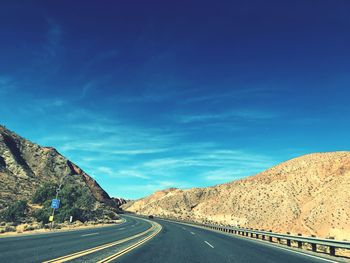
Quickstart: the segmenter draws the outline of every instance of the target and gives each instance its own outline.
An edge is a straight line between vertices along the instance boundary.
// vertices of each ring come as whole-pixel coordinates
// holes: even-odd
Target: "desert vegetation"
[[[167,217],[210,223],[214,223],[258,229],[271,230],[275,232],[296,234],[300,233],[306,236],[315,235],[319,237],[334,237],[338,239],[350,239],[350,208],[349,204],[350,196],[350,152],[329,152],[312,154],[296,158],[280,164],[254,176],[224,184],[205,188],[195,188],[186,190],[176,189],[170,189],[159,191],[148,197],[125,204],[123,208],[128,211],[143,214],[149,214]]]

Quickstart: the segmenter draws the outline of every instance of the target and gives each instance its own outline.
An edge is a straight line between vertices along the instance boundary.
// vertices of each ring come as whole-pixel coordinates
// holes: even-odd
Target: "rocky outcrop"
[[[118,207],[122,205],[127,203],[127,200],[126,200],[122,198],[114,197],[116,198],[112,198],[115,203]]]
[[[185,190],[175,189],[169,189],[157,192],[149,197],[128,203],[122,206],[125,211],[184,219],[193,219],[199,222],[212,222],[230,225],[238,225],[249,228],[270,230],[281,232],[301,233],[305,235],[313,234],[322,237],[333,236],[339,239],[350,239],[350,152],[333,152],[329,153],[319,153],[303,156],[283,163],[254,176],[224,184],[206,188],[197,188]]]
[[[114,202],[105,191],[101,188],[97,182],[76,165],[68,160],[55,149],[51,147],[42,147],[23,138],[10,131],[3,126],[0,126],[0,209],[3,208],[12,201],[21,199],[25,200],[29,200],[36,189],[45,183],[49,182],[56,183],[60,181],[62,177],[67,176],[73,178],[73,180],[88,187],[95,198],[97,202],[112,206],[116,206]]]

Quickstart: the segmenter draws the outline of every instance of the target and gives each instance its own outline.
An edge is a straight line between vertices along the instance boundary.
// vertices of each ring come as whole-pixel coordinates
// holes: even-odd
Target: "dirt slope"
[[[157,192],[149,197],[129,203],[123,206],[125,210],[142,214],[149,214],[186,219],[191,218],[201,222],[213,222],[282,232],[301,233],[305,235],[313,234],[320,237],[334,236],[338,239],[350,239],[350,152],[331,152],[329,153],[318,153],[306,155],[283,163],[254,176],[224,184],[206,188],[197,188],[185,190],[175,189],[169,189]]]
[[[114,206],[115,203],[104,190],[100,187],[98,183],[77,166],[58,153],[54,148],[48,147],[42,147],[27,140],[19,136],[0,125],[0,210],[15,200],[28,200],[37,188],[41,186],[46,182],[50,182],[54,183],[59,181],[61,177],[67,174],[77,182],[88,187],[98,203]]]

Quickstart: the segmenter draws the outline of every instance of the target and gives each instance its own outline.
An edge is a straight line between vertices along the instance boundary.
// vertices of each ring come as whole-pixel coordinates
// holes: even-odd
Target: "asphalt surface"
[[[0,263],[25,262],[41,262],[76,252],[108,243],[128,237],[144,231],[150,228],[152,226],[143,220],[126,217],[126,222],[119,225],[115,225],[104,227],[90,229],[69,231],[65,232],[59,232],[11,237],[0,238]]]
[[[191,226],[155,219],[163,228],[160,233],[148,242],[120,257],[113,262],[130,263],[197,263],[216,262],[221,263],[232,262],[259,262],[274,263],[278,262],[295,263],[306,262],[304,263],[328,262],[318,258],[298,254],[289,250],[269,245],[264,242],[259,242],[248,239],[216,232]],[[141,219],[125,216],[126,222],[120,225],[115,225],[107,227],[56,233],[0,238],[0,262],[40,262],[60,257],[132,236],[151,228],[151,224]],[[136,240],[124,243],[122,245],[100,251],[96,253],[74,260],[74,262],[96,262],[121,249],[131,245]]]
[[[303,262],[307,263],[326,262],[326,261],[302,255],[258,242],[243,238],[236,237],[232,235],[230,236],[208,230],[170,222],[161,220],[154,220],[162,225],[163,229],[161,233],[141,247],[125,255],[116,261],[122,263],[195,263],[227,263],[242,263],[247,262],[252,263],[256,262],[273,263],[279,262],[290,263],[299,263]]]

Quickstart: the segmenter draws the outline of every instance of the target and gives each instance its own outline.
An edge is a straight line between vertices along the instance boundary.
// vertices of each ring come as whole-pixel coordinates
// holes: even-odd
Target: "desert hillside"
[[[103,189],[99,186],[97,182],[78,167],[60,154],[54,148],[46,147],[42,147],[27,140],[19,136],[0,125],[0,210],[16,200],[29,200],[37,188],[46,183],[57,183],[66,174],[77,183],[83,186],[87,186],[98,203],[114,206],[116,204]]]
[[[301,233],[305,235],[315,235],[321,237],[333,236],[339,239],[350,239],[350,152],[331,152],[329,153],[318,153],[306,155],[283,163],[254,176],[224,184],[206,188],[197,188],[185,190],[175,189],[169,189],[157,192],[149,197],[128,203],[122,207],[126,210],[142,214],[150,214],[185,219],[193,219],[199,222],[210,222],[282,232]]]

